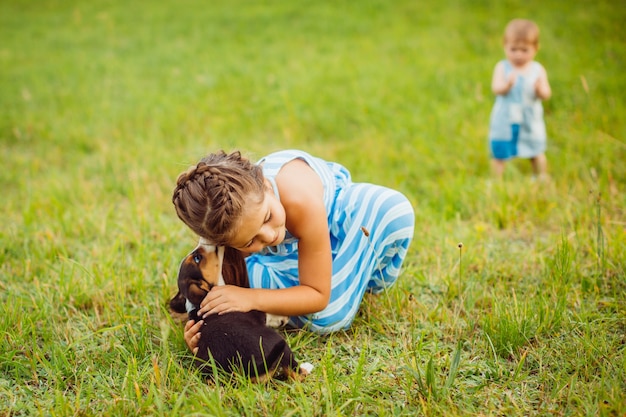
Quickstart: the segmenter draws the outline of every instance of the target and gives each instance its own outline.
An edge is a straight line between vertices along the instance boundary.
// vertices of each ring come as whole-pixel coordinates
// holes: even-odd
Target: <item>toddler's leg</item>
[[[534,173],[537,178],[541,180],[547,178],[547,159],[544,153],[538,155],[531,159],[532,164]]]
[[[505,165],[506,161],[501,159],[492,159],[491,161],[492,171],[494,176],[498,178],[502,178],[505,169]]]
[[[491,163],[493,175],[499,179],[503,177],[506,161],[516,156],[517,154],[517,146],[519,137],[520,125],[514,123],[511,127],[511,139],[490,139]]]

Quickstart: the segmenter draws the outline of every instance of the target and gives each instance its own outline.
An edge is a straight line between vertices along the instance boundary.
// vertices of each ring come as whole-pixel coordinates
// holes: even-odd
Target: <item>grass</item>
[[[0,240],[0,415],[573,415],[624,415],[626,411],[626,146],[625,9],[614,2],[505,1],[387,2],[373,0],[325,2],[161,1],[24,2],[9,0],[0,3],[0,185],[3,192]],[[193,371],[179,326],[170,319],[165,304],[174,292],[178,262],[195,245],[195,238],[175,216],[170,200],[176,175],[211,150],[240,148],[253,158],[287,147],[300,148],[348,166],[356,180],[383,184],[406,192],[416,209],[416,236],[399,283],[381,296],[367,296],[350,331],[323,336],[298,331],[285,334],[298,357],[315,365],[314,373],[303,382],[255,385],[236,377],[208,384]],[[538,59],[547,69],[555,96],[545,104],[549,138],[548,159],[553,182],[532,183],[527,160],[510,163],[503,183],[491,182],[485,138],[493,98],[489,88],[492,68],[502,56],[501,33],[508,19],[519,16],[535,19],[543,32]]]

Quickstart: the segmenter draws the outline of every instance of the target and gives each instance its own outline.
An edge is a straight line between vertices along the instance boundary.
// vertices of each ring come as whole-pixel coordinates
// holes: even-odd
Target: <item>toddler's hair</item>
[[[516,42],[526,42],[536,47],[539,45],[539,28],[533,21],[525,19],[512,19],[507,25],[505,29],[503,40],[505,44],[509,41]]]
[[[252,163],[249,159],[243,157],[239,151],[228,154],[222,150],[202,158],[199,163],[178,176],[176,187],[173,192],[172,200],[179,218],[198,235],[217,245],[228,245],[229,241],[234,233],[243,211],[244,205],[257,200],[262,202],[264,190],[264,178],[261,167]]]

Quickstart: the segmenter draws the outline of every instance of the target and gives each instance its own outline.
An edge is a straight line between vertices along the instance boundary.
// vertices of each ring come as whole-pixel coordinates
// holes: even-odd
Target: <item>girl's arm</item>
[[[541,66],[541,72],[535,84],[535,93],[537,97],[541,100],[548,100],[551,96],[551,88],[548,79],[546,70]]]
[[[514,84],[517,77],[515,71],[511,72],[507,78],[505,75],[504,66],[502,62],[499,62],[494,69],[492,80],[492,90],[494,94],[499,95],[506,95],[510,91]]]
[[[297,159],[285,165],[275,179],[281,196],[281,201],[286,211],[286,225],[288,230],[299,239],[298,246],[299,255],[298,257],[299,287],[293,287],[293,298],[288,301],[292,306],[291,311],[301,310],[299,315],[320,311],[326,307],[330,298],[332,269],[332,261],[330,239],[326,210],[323,197],[324,189],[319,175],[304,161]],[[291,313],[285,315],[295,315]]]

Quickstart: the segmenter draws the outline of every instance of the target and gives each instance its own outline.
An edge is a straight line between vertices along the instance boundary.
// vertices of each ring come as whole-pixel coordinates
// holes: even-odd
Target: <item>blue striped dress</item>
[[[378,293],[393,285],[400,273],[402,264],[413,236],[415,218],[413,209],[407,198],[399,192],[385,187],[366,183],[352,183],[349,171],[339,164],[325,161],[298,150],[286,150],[271,154],[260,160],[265,177],[272,183],[276,197],[281,200],[274,179],[285,164],[295,159],[302,159],[319,175],[324,187],[324,201],[327,212],[332,254],[332,276],[330,301],[325,309],[317,313],[290,318],[291,325],[308,329],[315,332],[326,333],[349,328],[359,308],[363,296],[366,291]],[[287,231],[285,239],[281,244],[251,255],[246,258],[252,288],[285,288],[299,285],[298,272],[298,241]]]

